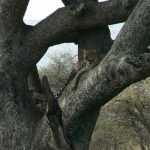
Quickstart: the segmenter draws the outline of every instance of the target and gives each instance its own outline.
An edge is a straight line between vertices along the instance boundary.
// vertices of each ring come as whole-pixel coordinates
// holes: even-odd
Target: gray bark
[[[149,16],[149,10],[150,2],[146,1],[140,1],[138,5],[127,21],[113,45],[108,53],[102,62],[98,66],[81,77],[81,79],[77,89],[75,92],[71,92],[69,88],[72,82],[68,87],[60,99],[62,101],[63,113],[63,118],[66,131],[69,137],[73,137],[79,127],[80,128],[82,125],[82,121],[80,121],[83,116],[88,112],[95,110],[95,113],[102,106],[107,103],[110,99],[117,95],[120,91],[132,83],[145,78],[147,76],[149,76],[149,66],[148,68],[149,60],[147,59],[149,56],[149,54],[144,54],[145,51],[150,42],[149,40],[150,32],[150,27],[147,19]],[[146,65],[148,67],[143,67]],[[139,61],[142,59],[142,62]]]
[[[37,63],[37,62],[45,53],[48,47],[49,46],[53,46],[53,45],[65,42],[72,42],[77,41],[78,36],[78,32],[79,30],[92,28],[97,26],[101,26],[123,22],[127,19],[129,15],[132,11],[136,4],[138,0],[135,0],[136,3],[129,9],[125,9],[123,5],[121,5],[120,0],[114,0],[110,1],[91,5],[91,10],[88,10],[92,13],[84,16],[80,17],[74,14],[74,10],[71,10],[70,7],[62,8],[59,9],[44,20],[42,21],[33,28],[30,29],[24,41],[23,47],[24,46],[26,50],[23,54],[25,57],[27,52],[32,58],[32,63]],[[30,57],[28,57],[24,59],[27,61],[26,66],[28,63],[29,60],[30,62]],[[34,52],[36,51],[37,53]]]
[[[112,45],[112,41],[110,37],[110,32],[108,27],[106,26],[102,27],[98,27],[93,29],[84,30],[79,32],[78,39],[78,58],[79,62],[83,60],[83,50],[92,50],[96,51],[96,52],[99,56],[103,54],[106,54],[111,47]]]
[[[0,146],[2,150],[38,150],[61,149],[70,149],[64,138],[59,122],[55,128],[53,128],[53,122],[57,122],[56,115],[51,115],[48,117],[35,109],[32,104],[32,98],[29,91],[28,82],[28,75],[31,70],[46,51],[47,47],[56,44],[69,41],[70,42],[77,39],[77,31],[94,27],[121,22],[126,20],[133,9],[124,9],[124,6],[117,0],[96,5],[91,6],[91,15],[88,14],[83,17],[78,17],[73,13],[69,6],[58,10],[40,23],[34,27],[31,27],[24,25],[22,19],[28,3],[28,0],[2,0],[0,4],[0,82],[0,141]],[[149,43],[150,27],[149,15],[150,4],[149,0],[141,0],[134,12],[130,17],[111,49],[104,61],[91,71],[87,73],[83,76],[76,92],[67,96],[65,106],[63,117],[65,128],[71,126],[73,133],[76,128],[74,123],[78,120],[78,116],[83,116],[86,112],[94,109],[96,110],[105,103],[112,97],[118,93],[128,85],[149,76],[149,55],[138,55],[139,52],[143,53]],[[64,145],[60,145],[55,137],[59,133]],[[70,110],[70,114],[66,111]],[[92,83],[88,85],[87,83]]]
[[[78,58],[79,62],[83,60],[83,50],[87,50],[94,51],[100,56],[106,54],[109,50],[112,44],[112,40],[111,40],[109,28],[106,26],[104,27],[100,27],[83,31],[79,33],[78,44],[79,49],[78,50]],[[89,147],[90,142],[93,131],[96,123],[100,108],[99,105],[95,112],[95,109],[94,111],[92,110],[81,115],[76,125],[77,128],[75,130],[73,134],[72,132],[72,128],[66,128],[66,135],[70,135],[69,131],[70,133],[71,131],[71,136],[69,138],[71,141],[74,148],[74,149],[78,150],[80,149],[87,150]]]

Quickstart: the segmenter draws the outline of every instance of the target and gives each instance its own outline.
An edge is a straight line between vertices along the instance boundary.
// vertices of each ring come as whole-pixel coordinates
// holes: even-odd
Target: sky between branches
[[[63,2],[62,4],[61,0],[30,0],[26,13],[24,19],[27,24],[28,22],[26,21],[31,20],[35,20],[39,21],[43,19],[52,13],[56,10],[61,7],[64,7]],[[105,1],[107,0],[99,0],[99,2]]]

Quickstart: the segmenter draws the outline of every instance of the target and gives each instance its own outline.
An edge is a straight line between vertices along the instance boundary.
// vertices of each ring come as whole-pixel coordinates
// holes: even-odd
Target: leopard
[[[56,95],[54,96],[57,98],[59,98],[62,94],[65,89],[69,83],[73,80],[73,85],[72,83],[71,90],[73,91],[77,88],[79,81],[82,75],[92,69],[99,64],[106,54],[104,53],[100,54],[102,55],[97,54],[97,51],[96,50],[92,50],[86,49],[87,50],[83,50],[83,60],[81,60],[81,61],[74,64],[73,65],[71,71],[71,72],[67,78],[64,84],[60,89]]]

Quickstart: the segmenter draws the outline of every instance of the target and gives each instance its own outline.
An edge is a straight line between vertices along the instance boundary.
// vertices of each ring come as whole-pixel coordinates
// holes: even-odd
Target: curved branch
[[[34,63],[38,61],[44,54],[49,45],[50,46],[65,42],[74,42],[78,36],[76,31],[91,28],[97,26],[102,26],[115,23],[124,22],[132,11],[132,9],[125,9],[123,5],[120,4],[120,0],[112,0],[114,1],[109,1],[101,3],[91,6],[90,10],[88,11],[91,13],[81,13],[79,16],[74,13],[75,10],[71,10],[70,7],[67,7],[59,9],[44,20],[31,29],[29,33],[27,34],[26,39],[24,42],[24,48],[25,46],[27,51],[23,54],[24,56],[28,55],[27,57],[29,62],[32,57],[32,59]],[[132,8],[136,5],[134,5],[130,8]]]
[[[98,66],[81,77],[77,90],[73,92],[70,92],[70,87],[72,83],[67,87],[60,99],[62,101],[63,113],[63,119],[67,134],[70,136],[72,136],[77,128],[80,126],[79,120],[88,112],[94,109],[96,111],[101,106],[108,102],[112,98],[129,85],[135,82],[145,78],[150,75],[150,54],[140,54],[138,53],[143,53],[146,49],[150,42],[150,25],[150,20],[146,19],[150,17],[150,4],[149,0],[141,0],[127,21],[106,57],[104,59]],[[71,132],[68,130],[71,129]]]

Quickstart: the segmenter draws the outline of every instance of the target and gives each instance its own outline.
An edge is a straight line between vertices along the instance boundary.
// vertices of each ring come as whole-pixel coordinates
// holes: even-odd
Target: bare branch
[[[102,26],[110,24],[112,24],[120,22],[124,22],[132,11],[132,9],[129,10],[124,8],[120,3],[119,0],[115,0],[113,1],[109,1],[101,3],[91,6],[91,7],[89,11],[91,13],[83,14],[79,15],[81,16],[76,16],[70,8],[71,7],[67,7],[59,9],[47,18],[31,29],[29,34],[26,36],[26,40],[24,41],[24,45],[28,51],[23,54],[25,57],[28,53],[28,59],[29,57],[28,62],[31,57],[33,59],[32,60],[36,62],[42,57],[46,50],[48,46],[50,46],[61,43],[66,42],[74,42],[77,38],[77,31],[79,30],[91,28],[97,26]]]

